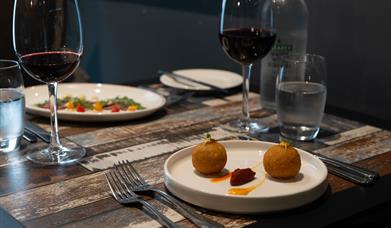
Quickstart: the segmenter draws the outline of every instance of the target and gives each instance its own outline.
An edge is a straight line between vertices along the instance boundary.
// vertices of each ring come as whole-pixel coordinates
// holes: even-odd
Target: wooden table
[[[53,167],[39,167],[25,160],[23,156],[26,152],[46,147],[45,143],[41,142],[30,144],[23,142],[22,149],[18,152],[0,155],[0,205],[6,212],[0,213],[0,226],[7,224],[18,225],[10,220],[6,221],[8,213],[26,227],[51,227],[55,226],[76,227],[109,227],[140,226],[153,227],[159,225],[139,208],[125,207],[119,204],[110,196],[109,189],[103,176],[104,170],[116,161],[125,158],[133,160],[136,168],[147,181],[163,189],[163,165],[168,156],[180,148],[198,142],[207,131],[216,134],[222,139],[235,138],[218,127],[227,122],[239,117],[241,109],[240,96],[234,95],[223,98],[215,98],[193,97],[184,102],[169,106],[146,118],[134,121],[115,123],[82,123],[60,122],[61,134],[65,143],[76,143],[85,147],[87,151],[87,157],[81,164]],[[379,172],[381,177],[374,185],[366,187],[356,185],[333,175],[328,174],[329,190],[321,199],[303,207],[289,211],[269,214],[253,215],[234,215],[210,211],[202,208],[196,208],[208,217],[221,223],[228,227],[255,226],[269,227],[290,226],[322,226],[340,221],[358,213],[362,213],[382,205],[388,205],[383,214],[390,215],[389,206],[391,199],[391,132],[389,131],[331,115],[325,115],[320,138],[314,142],[296,144],[296,146],[308,150],[314,150],[325,155],[356,164]],[[271,126],[277,127],[276,115],[259,107],[259,97],[253,94],[251,100],[252,116],[261,118]],[[194,226],[190,222],[174,211],[155,199],[150,199],[151,203],[173,220],[184,226]],[[47,129],[49,128],[47,119],[36,117],[29,117],[32,121]],[[277,141],[279,134],[273,133],[262,135],[265,141]],[[379,219],[372,222],[390,225],[390,219]],[[161,92],[165,90],[158,85],[150,86]]]

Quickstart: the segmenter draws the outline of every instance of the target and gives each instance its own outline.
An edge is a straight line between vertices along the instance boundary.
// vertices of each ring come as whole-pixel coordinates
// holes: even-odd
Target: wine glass
[[[272,47],[276,38],[275,27],[273,17],[273,4],[272,0],[223,0],[221,12],[219,34],[220,41],[224,51],[230,58],[242,66],[243,82],[243,87],[242,114],[240,119],[233,122],[229,123],[230,127],[239,132],[250,132],[254,133],[267,131],[268,128],[255,119],[250,118],[248,101],[249,83],[251,73],[251,69],[254,62],[261,59],[268,54]]]
[[[84,148],[79,147],[69,148],[62,145],[60,141],[57,116],[57,84],[71,75],[77,68],[83,51],[81,23],[77,0],[15,0],[13,16],[13,44],[15,52],[22,67],[31,77],[48,85],[49,94],[51,131],[51,141],[48,148],[38,151],[33,151],[27,154],[26,158],[35,163],[46,165],[58,165],[72,163],[82,158],[86,153]]]

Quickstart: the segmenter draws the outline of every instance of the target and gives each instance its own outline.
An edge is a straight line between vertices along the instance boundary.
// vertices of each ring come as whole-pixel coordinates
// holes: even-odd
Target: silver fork
[[[149,184],[141,177],[128,160],[120,162],[119,161],[119,165],[115,165],[116,169],[121,169],[124,174],[125,174],[127,183],[131,190],[135,192],[153,192],[157,193],[165,199],[172,207],[199,227],[207,228],[208,227],[224,227],[224,226],[202,215],[197,213],[197,212],[176,199],[165,192],[159,189],[155,188]]]
[[[127,187],[124,181],[123,177],[119,171],[112,170],[105,174],[106,179],[111,190],[112,194],[117,201],[122,204],[142,204],[147,211],[153,215],[158,222],[162,225],[166,227],[173,228],[178,228],[179,226],[173,222],[164,215],[162,214],[154,207],[140,196],[137,195]]]

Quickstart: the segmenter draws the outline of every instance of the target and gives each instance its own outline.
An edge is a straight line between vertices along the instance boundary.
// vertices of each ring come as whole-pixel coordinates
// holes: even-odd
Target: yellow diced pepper
[[[95,102],[94,106],[94,110],[98,112],[100,112],[104,109],[103,108],[102,104],[98,101],[96,102]]]
[[[131,106],[128,106],[128,111],[136,111],[137,110],[137,106],[133,105],[129,105]]]
[[[74,109],[74,103],[71,101],[70,101],[66,103],[66,107],[68,110],[73,109]]]

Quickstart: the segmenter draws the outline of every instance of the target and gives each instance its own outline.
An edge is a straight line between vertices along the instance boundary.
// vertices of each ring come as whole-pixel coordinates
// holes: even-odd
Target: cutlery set
[[[198,80],[188,77],[172,72],[162,70],[158,70],[158,73],[163,75],[163,74],[172,79],[176,82],[184,85],[190,87],[190,89],[193,87],[195,87],[194,83],[196,84],[205,86],[210,88],[212,91],[219,92],[226,94],[228,93],[228,90],[226,89],[221,88],[215,85],[202,81]]]
[[[142,204],[147,211],[151,213],[160,224],[167,227],[179,227],[149,203],[143,199],[142,194],[155,193],[160,195],[169,206],[179,212],[199,227],[223,227],[221,224],[217,223],[198,213],[193,209],[185,205],[178,200],[161,190],[153,187],[144,180],[133,167],[130,162],[126,160],[114,165],[114,167],[107,172],[105,176],[114,198],[121,204],[129,205]]]

